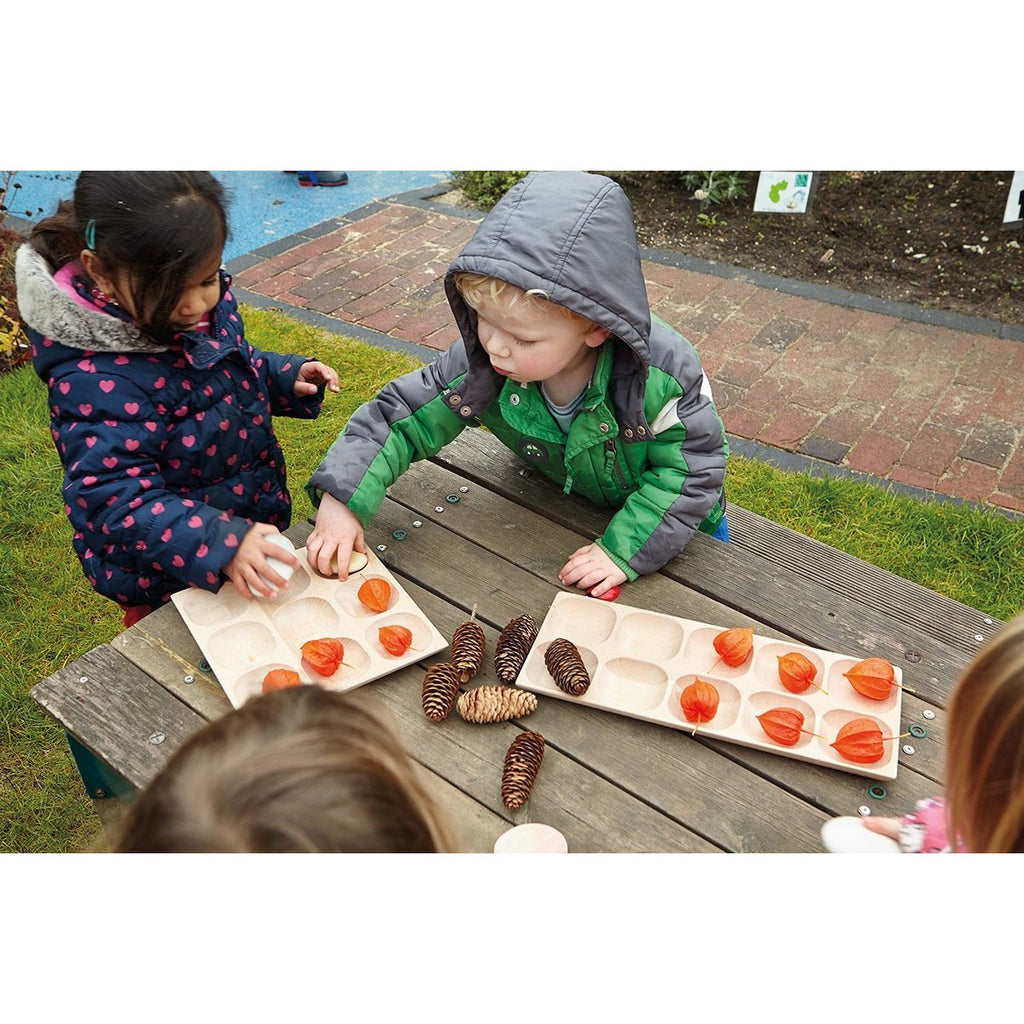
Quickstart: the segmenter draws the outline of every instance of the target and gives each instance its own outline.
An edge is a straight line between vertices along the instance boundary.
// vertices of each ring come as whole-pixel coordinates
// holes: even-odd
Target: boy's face
[[[539,309],[526,302],[519,302],[510,308],[506,302],[486,297],[480,300],[478,315],[478,337],[496,372],[518,383],[553,381],[572,374],[593,361],[595,351],[609,335],[608,329],[593,325],[589,328],[553,309]]]

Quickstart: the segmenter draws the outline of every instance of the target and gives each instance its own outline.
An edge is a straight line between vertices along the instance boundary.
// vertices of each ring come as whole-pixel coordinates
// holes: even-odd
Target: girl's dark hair
[[[114,852],[280,852],[453,852],[456,848],[449,826],[423,787],[383,705],[367,694],[330,692],[312,684],[260,695],[202,729],[183,744],[128,812],[112,844]]]
[[[76,181],[73,200],[60,202],[55,214],[33,226],[29,241],[56,270],[78,256],[83,249],[90,248],[108,273],[127,272],[131,280],[131,302],[141,323],[152,336],[163,340],[171,334],[170,319],[186,285],[215,247],[222,248],[228,236],[225,189],[211,173],[203,171],[82,171]]]

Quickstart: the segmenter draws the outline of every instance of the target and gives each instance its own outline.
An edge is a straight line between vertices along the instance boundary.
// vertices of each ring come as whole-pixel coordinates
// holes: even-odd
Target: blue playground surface
[[[279,171],[213,171],[214,175],[228,188],[231,198],[228,210],[230,231],[224,254],[226,262],[275,241],[357,209],[373,201],[441,182],[450,175],[447,171],[350,171],[348,184],[332,187],[305,187],[299,185],[296,174]],[[60,199],[71,198],[78,171],[18,171],[14,180],[22,186],[8,194],[10,215],[35,222],[52,213]]]

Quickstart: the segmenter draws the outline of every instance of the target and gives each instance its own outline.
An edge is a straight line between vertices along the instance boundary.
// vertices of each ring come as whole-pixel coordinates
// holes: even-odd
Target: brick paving
[[[684,334],[699,350],[729,435],[889,481],[1019,513],[1024,511],[1024,341],[971,318],[941,317],[954,326],[921,322],[902,307],[871,300],[872,310],[849,305],[849,294],[809,288],[815,297],[780,290],[764,275],[687,269],[674,254],[645,251],[644,271],[653,312]],[[266,258],[253,253],[235,276],[236,286],[270,299],[287,311],[289,305],[405,341],[442,352],[458,338],[441,282],[447,267],[475,231],[477,220],[449,212],[450,206],[400,197],[364,208],[321,228],[322,234],[295,236],[295,244]]]

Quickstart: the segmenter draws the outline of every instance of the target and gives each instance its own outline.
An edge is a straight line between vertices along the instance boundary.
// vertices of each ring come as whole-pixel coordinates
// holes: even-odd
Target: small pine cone
[[[480,686],[461,695],[458,699],[457,708],[460,715],[467,721],[482,724],[505,721],[531,714],[538,706],[537,697],[531,692],[499,686]]]
[[[435,721],[440,721],[446,718],[453,707],[459,688],[459,673],[453,664],[441,662],[430,666],[425,673],[422,688],[422,705],[425,716]]]
[[[501,795],[506,808],[513,810],[520,808],[527,800],[539,770],[543,756],[545,744],[543,737],[537,732],[525,731],[516,737],[511,743],[505,756],[501,784]]]
[[[495,650],[495,667],[498,677],[502,682],[513,683],[522,667],[539,631],[539,625],[531,615],[523,614],[511,620],[500,633]]]
[[[569,639],[557,638],[550,643],[545,652],[545,663],[557,686],[569,695],[580,696],[586,692],[591,682],[589,674],[576,646]]]
[[[453,635],[451,645],[451,661],[459,671],[461,683],[465,683],[479,671],[483,662],[485,650],[485,635],[480,625],[475,620],[467,620],[456,629]]]

